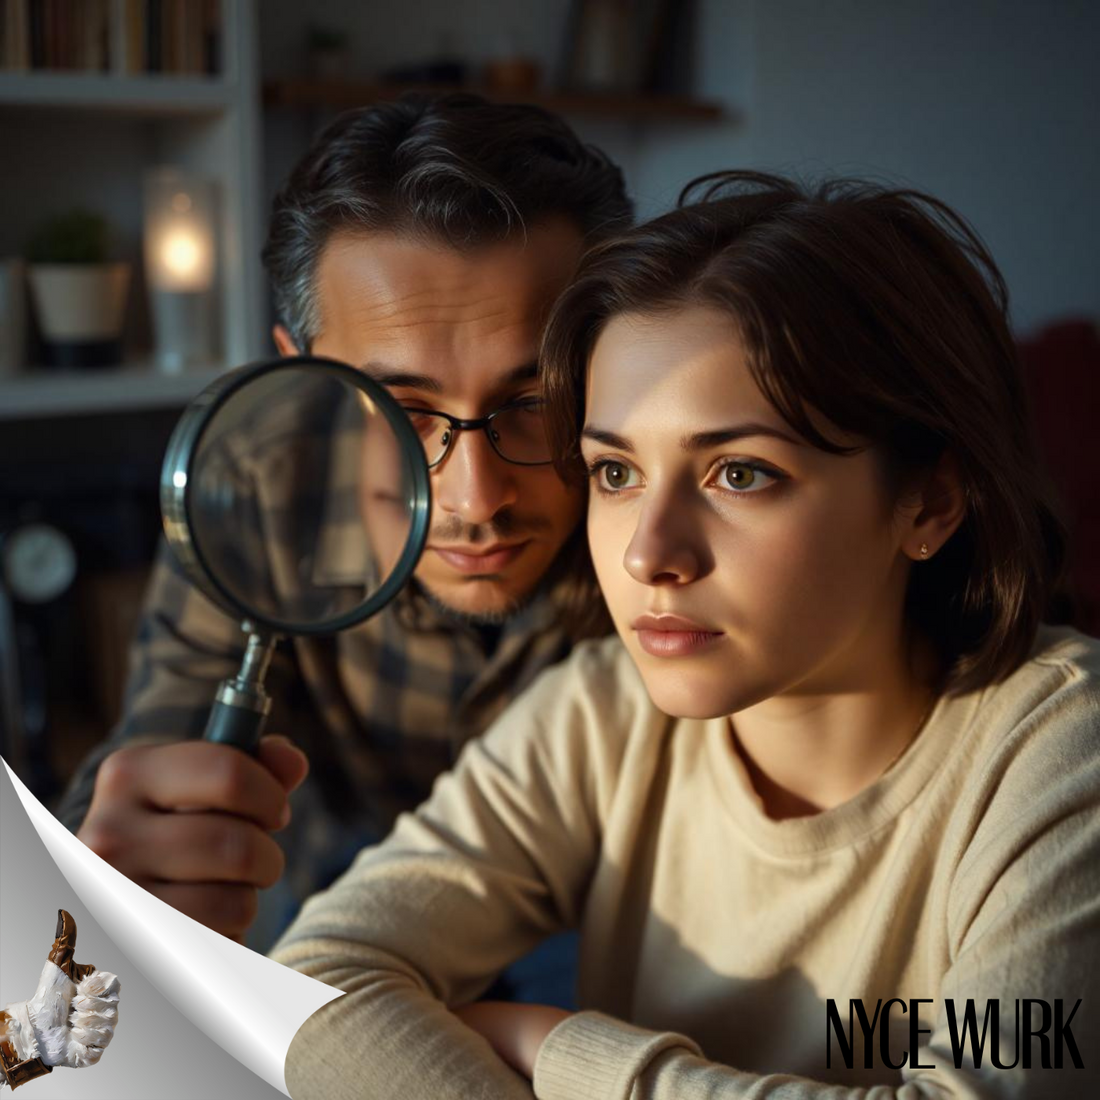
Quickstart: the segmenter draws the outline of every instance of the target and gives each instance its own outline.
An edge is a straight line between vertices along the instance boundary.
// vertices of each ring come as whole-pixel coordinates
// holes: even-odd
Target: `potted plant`
[[[327,81],[338,81],[346,78],[350,67],[350,37],[346,31],[334,27],[312,24],[307,27],[306,40],[309,73],[313,79]]]
[[[110,261],[109,228],[103,216],[78,208],[45,222],[28,242],[27,255],[31,295],[49,364],[61,366],[99,366],[119,363],[122,359],[121,336],[130,275],[130,264]]]

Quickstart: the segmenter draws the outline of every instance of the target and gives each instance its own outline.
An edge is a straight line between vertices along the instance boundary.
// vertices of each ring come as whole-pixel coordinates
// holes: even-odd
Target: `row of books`
[[[195,74],[216,74],[221,71],[222,35],[220,0],[0,0],[0,67],[7,70],[76,70],[88,72]]]

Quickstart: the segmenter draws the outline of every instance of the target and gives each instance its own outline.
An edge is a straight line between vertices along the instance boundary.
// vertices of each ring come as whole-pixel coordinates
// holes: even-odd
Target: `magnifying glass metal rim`
[[[347,363],[324,357],[310,355],[281,358],[242,366],[214,381],[186,409],[169,440],[161,470],[160,499],[165,537],[188,575],[211,600],[254,630],[275,634],[318,635],[339,632],[366,619],[387,604],[411,576],[426,544],[431,511],[430,480],[426,459],[412,463],[411,527],[399,560],[379,589],[352,611],[314,625],[262,616],[242,604],[219,582],[192,536],[189,491],[194,459],[203,436],[218,410],[241,388],[259,376],[276,371],[303,367],[339,378],[366,394],[383,412],[405,455],[423,455],[422,444],[403,410],[384,387]]]

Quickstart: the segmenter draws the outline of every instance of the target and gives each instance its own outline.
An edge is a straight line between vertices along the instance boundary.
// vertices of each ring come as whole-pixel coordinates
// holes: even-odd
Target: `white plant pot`
[[[121,334],[130,278],[130,265],[124,262],[103,264],[37,264],[29,266],[28,273],[40,328],[45,339],[57,343],[94,343],[117,340]]]
[[[25,282],[24,262],[17,258],[0,259],[0,377],[19,373],[25,365],[26,350],[25,339],[26,300],[24,290]]]
[[[32,297],[45,346],[46,362],[51,365],[72,368],[106,366],[119,363],[122,358],[121,336],[130,277],[130,265],[124,262],[103,264],[35,264],[28,268]]]

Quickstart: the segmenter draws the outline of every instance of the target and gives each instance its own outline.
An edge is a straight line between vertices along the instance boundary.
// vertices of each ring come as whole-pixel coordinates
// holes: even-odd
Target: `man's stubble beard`
[[[435,610],[459,621],[478,626],[498,626],[503,625],[526,609],[533,599],[541,583],[541,578],[530,591],[520,596],[511,597],[505,607],[490,611],[474,611],[452,604],[446,597],[435,591],[422,581],[418,582],[427,601]],[[489,575],[472,579],[470,583],[490,581]]]
[[[553,523],[541,516],[518,518],[512,510],[500,513],[487,523],[474,525],[465,524],[456,516],[449,517],[431,529],[428,543],[452,544],[456,542],[472,546],[488,544],[495,540],[546,534],[552,531]],[[542,573],[525,593],[509,597],[506,606],[489,611],[473,611],[450,602],[445,595],[435,590],[422,579],[416,578],[430,605],[437,610],[462,622],[480,626],[501,626],[523,611],[531,603],[553,563]],[[487,574],[457,580],[458,584],[504,583],[504,578],[498,574]]]

